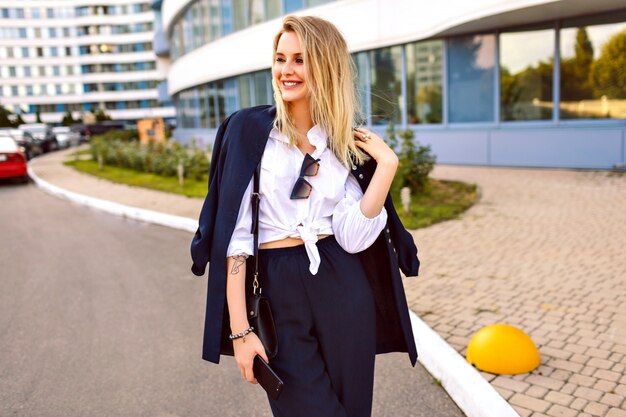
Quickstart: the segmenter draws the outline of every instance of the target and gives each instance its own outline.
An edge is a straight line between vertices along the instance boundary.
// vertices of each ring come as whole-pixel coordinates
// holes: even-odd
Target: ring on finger
[[[364,134],[363,136],[363,140],[366,142],[370,140],[371,138],[372,137],[368,134]]]

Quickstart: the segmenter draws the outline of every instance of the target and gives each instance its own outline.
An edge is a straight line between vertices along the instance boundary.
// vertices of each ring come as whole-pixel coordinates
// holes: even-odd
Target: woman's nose
[[[291,63],[287,62],[284,63],[282,70],[282,74],[290,74],[293,72],[293,68]]]

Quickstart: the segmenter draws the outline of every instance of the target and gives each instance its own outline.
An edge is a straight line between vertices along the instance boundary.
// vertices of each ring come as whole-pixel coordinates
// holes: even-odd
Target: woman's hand
[[[253,373],[253,362],[256,355],[259,354],[265,361],[269,363],[263,344],[255,333],[251,332],[242,338],[234,339],[233,342],[235,360],[240,371],[245,380],[253,384],[257,384],[258,383]]]
[[[356,128],[354,131],[356,145],[362,150],[368,153],[377,163],[376,169],[360,203],[360,208],[363,215],[369,218],[374,218],[379,214],[383,208],[386,197],[389,191],[399,163],[398,158],[392,149],[376,134],[364,128]]]
[[[398,163],[398,157],[390,147],[385,143],[383,139],[376,134],[364,128],[360,127],[354,129],[355,142],[358,147],[370,155],[376,161],[378,165],[386,165],[394,167],[397,167]]]

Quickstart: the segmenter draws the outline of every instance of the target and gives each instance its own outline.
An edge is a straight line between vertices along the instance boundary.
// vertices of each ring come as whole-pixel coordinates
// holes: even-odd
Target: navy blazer
[[[204,275],[207,263],[211,263],[209,273],[202,359],[219,364],[220,354],[232,354],[232,342],[226,337],[230,332],[230,321],[226,301],[226,254],[236,222],[241,201],[254,172],[262,157],[276,113],[275,106],[264,105],[240,110],[225,119],[218,130],[214,144],[209,176],[208,192],[199,217],[199,227],[191,243],[192,271],[197,276]],[[388,218],[386,227],[371,247],[359,253],[375,297],[376,313],[377,353],[394,352],[407,352],[414,366],[417,356],[407,305],[399,268],[408,276],[417,276],[419,267],[417,250],[412,237],[403,226],[388,194],[385,204]],[[361,166],[354,167],[352,172],[364,192],[367,188],[376,168],[376,162],[372,159]]]

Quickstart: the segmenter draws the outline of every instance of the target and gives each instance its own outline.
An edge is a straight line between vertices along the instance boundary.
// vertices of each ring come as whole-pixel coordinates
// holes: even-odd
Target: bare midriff
[[[288,237],[280,240],[261,243],[259,246],[260,249],[283,248],[286,247],[291,247],[305,244],[304,243],[303,239],[295,238]],[[329,236],[331,236],[327,234],[322,234],[318,235],[318,240],[320,240]]]

